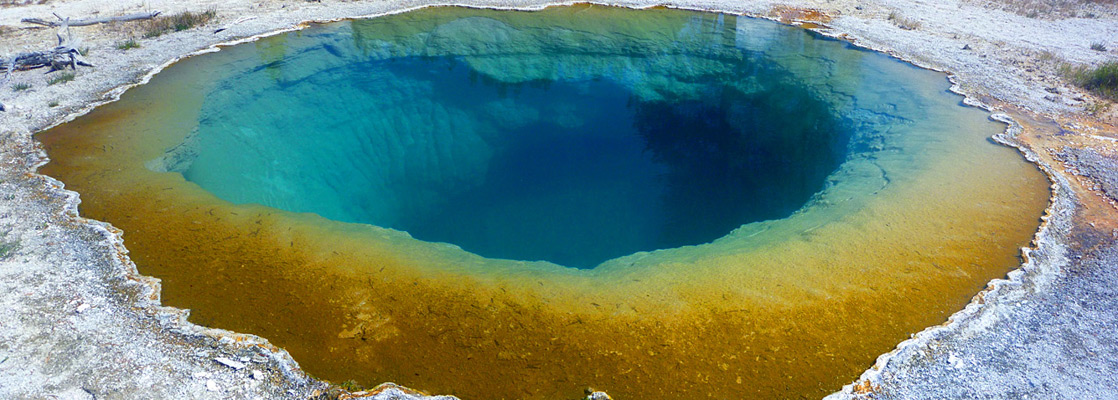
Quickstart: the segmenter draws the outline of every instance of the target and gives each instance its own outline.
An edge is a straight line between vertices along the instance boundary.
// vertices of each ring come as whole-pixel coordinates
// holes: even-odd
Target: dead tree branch
[[[0,70],[8,74],[13,71],[21,71],[47,67],[51,68],[50,72],[60,70],[66,67],[74,68],[77,66],[84,66],[91,67],[92,65],[82,59],[78,50],[69,46],[59,46],[48,50],[33,52],[20,53],[10,59],[0,58]]]
[[[51,67],[48,73],[68,67],[74,69],[78,66],[93,66],[83,60],[79,49],[80,41],[74,38],[69,28],[71,19],[54,14],[60,21],[60,28],[56,34],[58,43],[54,48],[42,51],[21,53],[7,60],[0,58],[0,70],[10,74],[14,70],[27,70],[45,67]]]
[[[114,22],[121,22],[151,19],[161,14],[160,10],[155,12],[137,13],[114,17],[105,17],[73,20],[69,22],[69,26],[84,26],[107,23]],[[51,21],[35,18],[23,18],[20,22],[51,27],[57,27],[62,26],[62,22]]]
[[[79,41],[74,39],[69,29],[69,18],[63,18],[55,14],[60,21],[60,28],[57,34],[58,43],[56,47],[43,51],[19,53],[13,57],[7,59],[0,57],[0,71],[4,72],[4,76],[0,81],[0,88],[4,87],[10,80],[13,71],[21,71],[49,67],[51,72],[64,69],[68,67],[76,70],[78,66],[92,67],[92,65],[82,59],[81,53],[78,49]],[[4,105],[0,103],[0,111],[5,111]]]

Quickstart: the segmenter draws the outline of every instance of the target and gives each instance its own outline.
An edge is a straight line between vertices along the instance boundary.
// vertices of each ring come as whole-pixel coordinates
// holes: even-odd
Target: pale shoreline
[[[0,321],[20,321],[15,324],[0,322],[0,342],[15,343],[0,354],[0,393],[16,398],[56,395],[84,399],[101,392],[111,397],[208,397],[214,385],[226,397],[309,397],[327,387],[303,375],[288,355],[259,338],[190,325],[181,311],[158,306],[158,282],[140,276],[125,255],[119,231],[102,223],[74,224],[78,195],[61,189],[56,181],[31,174],[46,158],[29,136],[39,129],[69,120],[145,81],[164,67],[186,56],[211,51],[219,46],[296,29],[306,21],[326,21],[386,14],[437,3],[413,2],[403,5],[373,2],[267,4],[255,9],[251,2],[200,2],[184,5],[169,1],[149,7],[167,12],[216,8],[220,20],[205,27],[140,41],[143,47],[125,52],[113,49],[114,33],[89,30],[98,45],[90,59],[98,68],[81,68],[74,83],[47,87],[40,73],[23,72],[36,90],[13,99],[9,88],[0,88],[0,101],[13,109],[0,114],[2,127],[0,186],[7,195],[0,205],[0,225],[21,243],[0,265],[0,280],[7,295],[0,297]],[[1047,21],[966,5],[925,4],[910,0],[862,2],[796,1],[796,7],[817,8],[835,17],[822,33],[907,60],[921,67],[950,72],[956,91],[967,96],[967,101],[1019,120],[1054,117],[1079,144],[1113,155],[1115,130],[1081,111],[1090,98],[1074,88],[1060,85],[1053,75],[1028,62],[1043,50],[1078,63],[1096,63],[1115,56],[1087,49],[1089,43],[1100,42],[1117,49],[1118,23],[1111,13],[1103,18]],[[903,377],[930,363],[945,362],[953,368],[973,350],[963,347],[936,355],[931,351],[948,343],[961,343],[989,333],[985,329],[1033,298],[1048,295],[1067,273],[1095,259],[1067,245],[1081,240],[1083,224],[1094,223],[1099,230],[1114,228],[1102,222],[1116,211],[1088,179],[1069,173],[1051,157],[1061,142],[1046,141],[1044,124],[1024,122],[999,139],[1015,145],[1053,179],[1053,204],[1022,269],[1012,272],[1008,280],[998,280],[944,325],[927,329],[877,361],[877,365],[834,398],[862,397],[861,390],[874,389],[865,397],[887,396],[907,387]],[[104,357],[74,355],[66,371],[51,370],[50,357],[59,348],[80,349],[85,336],[116,335],[97,343],[138,347],[113,351],[137,355],[137,376]],[[79,15],[108,3],[100,0],[79,1],[0,9],[0,25],[18,25],[19,16],[47,17],[51,6],[64,15]],[[734,5],[716,1],[692,1],[671,6],[780,19],[773,1]],[[51,43],[52,29],[4,39],[0,53],[25,45],[37,50]],[[502,8],[533,8],[569,2],[475,2],[460,5]],[[901,30],[886,18],[893,9],[922,21],[917,30]],[[96,387],[76,371],[100,370],[112,382]],[[217,357],[246,361],[251,367],[232,368],[214,361]],[[243,16],[256,16],[217,35],[210,32]],[[1113,257],[1113,235],[1094,247]],[[638,8],[665,3],[650,2],[608,2]],[[58,320],[66,321],[63,333],[53,333]],[[1104,388],[1116,388],[1112,378],[1098,384]],[[46,107],[48,99],[59,99],[60,107]],[[262,380],[253,379],[252,368],[262,370]],[[980,359],[972,356],[969,367],[981,367]],[[917,390],[899,397],[921,397]],[[1118,351],[1111,346],[1103,348],[1108,355]],[[1016,43],[1004,40],[1017,33]],[[958,377],[940,376],[945,383]]]

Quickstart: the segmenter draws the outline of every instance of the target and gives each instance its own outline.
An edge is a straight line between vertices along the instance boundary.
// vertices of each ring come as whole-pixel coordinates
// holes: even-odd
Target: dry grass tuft
[[[48,86],[53,85],[65,83],[75,80],[75,74],[72,72],[63,72],[51,78],[47,81]]]
[[[168,32],[174,32],[186,30],[198,26],[204,25],[216,17],[216,11],[212,10],[208,10],[200,13],[185,12],[168,16],[162,16],[154,18],[145,22],[143,37],[148,38],[156,37]]]
[[[1091,68],[1084,66],[1073,66],[1066,64],[1060,68],[1060,74],[1066,79],[1074,84],[1083,88],[1101,97],[1114,101],[1118,101],[1118,61],[1109,61],[1096,68]]]
[[[888,20],[894,23],[894,24],[902,29],[909,30],[914,30],[918,29],[923,25],[920,21],[902,16],[899,12],[893,11],[888,15]]]
[[[134,38],[129,38],[128,40],[121,42],[116,45],[116,48],[120,50],[127,50],[142,47]]]

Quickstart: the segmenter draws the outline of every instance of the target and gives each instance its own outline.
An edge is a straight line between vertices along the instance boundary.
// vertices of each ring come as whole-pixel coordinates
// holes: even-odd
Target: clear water
[[[88,115],[38,135],[52,162],[41,169],[81,195],[81,215],[118,226],[141,273],[161,279],[163,304],[189,309],[195,323],[263,336],[289,352],[307,373],[339,383],[353,379],[369,387],[387,381],[467,399],[573,399],[590,386],[622,399],[818,399],[848,383],[900,341],[960,310],[988,281],[1019,265],[1020,247],[1028,245],[1048,198],[1046,179],[1013,150],[987,140],[1005,129],[982,111],[962,106],[943,75],[769,21],[679,10],[631,10],[579,4],[529,13],[443,7],[312,27],[182,61]]]
[[[480,72],[461,54],[380,56],[372,54],[296,79],[285,78],[286,62],[280,61],[217,83],[217,89],[206,95],[195,135],[176,152],[189,154],[177,168],[186,179],[231,202],[260,204],[297,212],[312,212],[337,221],[364,223],[405,231],[420,240],[451,243],[484,257],[544,261],[587,269],[604,261],[633,253],[710,242],[749,222],[784,218],[804,205],[843,160],[849,140],[847,129],[831,109],[786,73],[747,49],[663,48],[602,56],[591,66],[562,62],[562,57],[588,51],[581,47],[548,51],[548,41],[536,39],[519,44],[552,59],[543,65],[563,68],[563,74],[505,81],[508,77]],[[633,61],[663,58],[655,52],[671,50],[671,63],[683,66],[715,62],[719,68],[680,76],[649,73]],[[500,50],[483,60],[489,65],[513,65],[520,53]],[[460,31],[492,29],[493,19],[457,20]],[[335,53],[361,54],[361,41],[334,46]],[[647,87],[661,82],[652,94]]]

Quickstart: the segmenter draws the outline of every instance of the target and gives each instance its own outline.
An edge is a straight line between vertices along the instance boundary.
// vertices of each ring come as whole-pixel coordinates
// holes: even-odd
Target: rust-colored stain
[[[819,27],[825,27],[827,23],[831,22],[834,17],[818,9],[803,8],[784,5],[777,5],[770,10],[769,15],[774,17],[784,23],[790,24],[796,22],[802,23],[805,28],[812,29]]]
[[[868,381],[861,380],[855,383],[853,387],[853,392],[856,394],[867,394],[876,393],[880,392],[880,387]]]
[[[1067,178],[1079,204],[1075,221],[1078,229],[1089,231],[1108,236],[1118,229],[1118,203],[1103,192],[1099,183],[1092,179],[1073,172],[1073,168],[1065,163],[1058,154],[1063,148],[1089,148],[1111,157],[1118,158],[1118,128],[1115,124],[1115,117],[1111,115],[1100,118],[1082,114],[1051,116],[1040,115],[1017,106],[991,100],[987,100],[1022,125],[1022,132],[1017,138],[1022,144],[1033,150],[1039,161],[1056,169],[1053,173],[1061,174]],[[1081,237],[1077,236],[1072,239],[1076,241]],[[1080,244],[1088,247],[1092,244]]]

